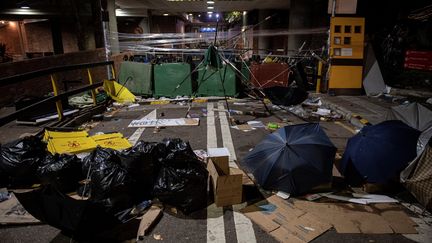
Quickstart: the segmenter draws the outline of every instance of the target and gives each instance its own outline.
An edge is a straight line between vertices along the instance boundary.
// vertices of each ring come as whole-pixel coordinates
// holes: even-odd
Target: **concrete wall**
[[[18,22],[9,22],[9,23],[2,27],[0,27],[0,41],[1,43],[5,43],[7,48],[6,52],[10,55],[20,55],[22,52],[19,35],[18,29],[19,28],[18,23]]]

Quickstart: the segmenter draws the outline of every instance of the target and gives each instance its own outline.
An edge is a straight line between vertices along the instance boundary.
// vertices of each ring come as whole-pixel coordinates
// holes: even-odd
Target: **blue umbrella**
[[[400,121],[392,120],[385,121],[376,125],[364,127],[360,132],[353,137],[349,139],[341,163],[341,171],[347,181],[352,185],[358,185],[366,182],[373,183],[384,183],[388,182],[393,178],[398,177],[399,173],[416,157],[416,146],[420,131],[414,129]]]
[[[302,194],[321,184],[331,182],[333,162],[335,157],[336,149],[325,133],[318,124],[314,123],[303,124],[284,127],[267,136],[242,160],[241,165],[249,172],[253,174],[256,180],[264,189],[273,190],[280,190],[295,195]]]

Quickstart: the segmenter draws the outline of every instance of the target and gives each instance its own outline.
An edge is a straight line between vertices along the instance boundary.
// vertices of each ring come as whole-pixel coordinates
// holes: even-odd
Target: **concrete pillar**
[[[102,20],[102,10],[101,1],[99,0],[93,0],[91,1],[92,11],[92,17],[94,25],[94,35],[95,47],[98,48],[104,48],[105,46],[104,34]]]
[[[64,53],[62,35],[60,19],[50,19],[51,27],[52,40],[53,44],[53,48],[54,54],[62,54]]]
[[[139,24],[139,28],[140,26],[143,30],[143,33],[150,33],[149,21],[149,17],[143,17]]]
[[[117,26],[116,11],[115,4],[115,0],[108,0],[107,10],[109,14],[109,38],[111,54],[117,54],[120,52],[119,47],[118,30]]]
[[[259,36],[258,39],[258,47],[259,51],[258,52],[262,59],[263,58],[268,54],[268,51],[261,49],[269,49],[271,44],[270,41],[271,37],[267,36]],[[258,22],[264,21],[263,20],[267,17],[272,15],[272,11],[270,10],[259,10],[258,17]],[[259,31],[264,30],[269,30],[271,27],[271,20],[262,23],[257,27],[259,27]]]
[[[312,9],[313,0],[291,0],[291,3],[289,17],[289,30],[293,30],[300,29],[310,28],[312,23]],[[305,35],[289,35],[288,40],[288,46],[289,54],[293,54],[297,50],[300,48],[303,43],[307,39]]]

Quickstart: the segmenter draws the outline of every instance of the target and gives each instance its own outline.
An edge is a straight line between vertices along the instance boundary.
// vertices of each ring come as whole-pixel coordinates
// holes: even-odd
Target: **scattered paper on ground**
[[[128,127],[162,127],[183,126],[198,126],[199,124],[199,118],[179,118],[175,119],[148,119],[134,120],[130,123]]]

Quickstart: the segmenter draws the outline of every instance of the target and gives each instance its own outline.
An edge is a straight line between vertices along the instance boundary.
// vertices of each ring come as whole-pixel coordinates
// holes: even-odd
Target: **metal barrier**
[[[94,82],[90,69],[99,66],[110,66],[112,77],[115,77],[114,61],[104,61],[106,62],[88,63],[78,64],[63,66],[59,66],[16,75],[4,78],[0,78],[0,87],[21,82],[30,79],[49,75],[53,88],[54,96],[43,100],[19,110],[6,116],[0,118],[0,127],[18,118],[22,114],[32,109],[48,103],[55,102],[57,110],[59,121],[63,120],[63,109],[61,99],[89,90],[91,90],[92,97],[94,106],[97,104],[96,97],[96,88],[103,86],[103,82]],[[89,81],[89,85],[84,86],[73,90],[62,93],[59,92],[59,87],[57,81],[56,73],[75,70],[79,70],[80,69],[87,69],[87,73]]]

